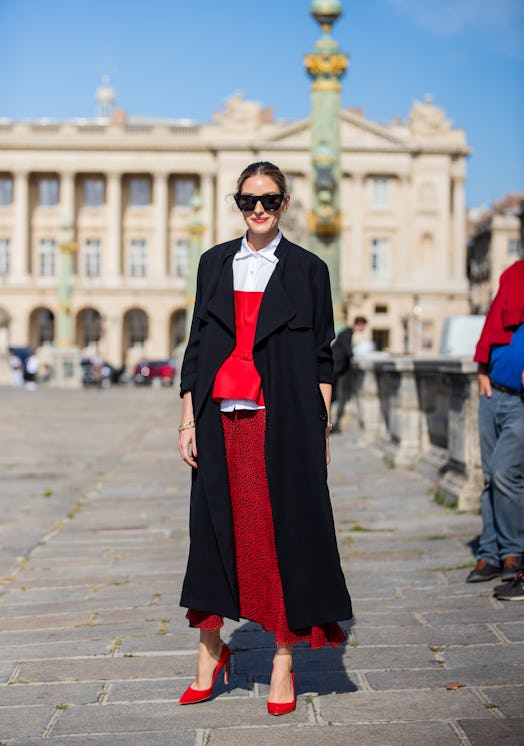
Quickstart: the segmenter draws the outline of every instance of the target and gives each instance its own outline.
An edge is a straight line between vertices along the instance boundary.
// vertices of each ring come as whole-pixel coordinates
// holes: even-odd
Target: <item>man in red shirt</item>
[[[475,568],[468,574],[467,582],[477,582],[489,580],[502,574],[502,581],[512,581],[521,573],[524,548],[524,260],[518,260],[500,276],[499,289],[489,309],[474,357],[478,363],[479,407],[479,432],[484,484],[481,500],[483,523]]]

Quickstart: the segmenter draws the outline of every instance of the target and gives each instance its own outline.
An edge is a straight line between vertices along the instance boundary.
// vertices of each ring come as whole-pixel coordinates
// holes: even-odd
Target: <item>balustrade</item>
[[[428,359],[403,356],[379,358],[369,358],[353,360],[354,397],[364,439],[371,444],[378,445],[393,464],[416,469],[432,479],[438,492],[447,503],[465,511],[478,511],[483,482],[478,435],[476,364],[468,360],[441,358]]]

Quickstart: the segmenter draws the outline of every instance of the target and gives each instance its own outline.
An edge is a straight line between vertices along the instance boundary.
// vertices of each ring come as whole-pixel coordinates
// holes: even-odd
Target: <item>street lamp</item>
[[[312,157],[311,187],[312,205],[308,220],[310,239],[310,248],[327,263],[331,280],[335,325],[337,330],[345,326],[346,321],[343,313],[340,296],[340,137],[341,79],[345,73],[348,63],[348,57],[340,51],[338,44],[329,35],[332,26],[342,13],[341,3],[336,0],[313,0],[309,12],[322,28],[323,35],[315,44],[312,52],[306,55],[304,63],[312,81],[311,149]]]
[[[56,343],[52,349],[53,365],[53,373],[52,384],[59,387],[76,387],[80,385],[80,358],[78,349],[74,345],[71,312],[71,303],[73,292],[73,262],[77,244],[74,239],[74,226],[71,220],[65,219],[60,226],[58,280],[57,287],[58,313],[56,329]]]
[[[69,348],[73,345],[71,314],[71,302],[73,291],[73,255],[77,248],[77,244],[74,240],[74,227],[72,223],[68,221],[64,221],[60,228],[60,239],[58,246],[60,251],[59,260],[59,269],[57,290],[58,302],[57,345],[61,348]]]

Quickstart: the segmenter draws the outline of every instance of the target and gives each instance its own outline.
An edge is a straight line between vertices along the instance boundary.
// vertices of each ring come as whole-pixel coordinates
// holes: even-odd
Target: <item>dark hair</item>
[[[367,325],[367,318],[363,316],[356,316],[354,320],[354,324],[357,325]]]
[[[247,179],[255,175],[261,174],[269,177],[275,182],[279,189],[281,194],[287,194],[287,187],[285,175],[283,173],[278,167],[270,162],[264,161],[259,161],[261,162],[252,163],[243,170],[237,181],[237,194],[239,194],[244,183]]]

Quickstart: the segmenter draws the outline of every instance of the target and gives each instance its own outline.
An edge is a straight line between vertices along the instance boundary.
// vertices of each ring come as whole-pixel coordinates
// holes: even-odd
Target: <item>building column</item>
[[[411,231],[413,224],[413,218],[411,210],[411,202],[409,190],[410,182],[408,175],[402,174],[399,179],[400,215],[397,249],[396,255],[398,259],[397,270],[397,282],[402,278],[409,277],[414,254]],[[391,259],[393,264],[395,261],[395,253],[393,253]]]
[[[74,174],[71,172],[60,172],[60,198],[61,222],[73,225],[75,221],[75,189]]]
[[[107,314],[102,312],[102,337],[100,345],[100,352],[102,356],[112,364],[118,366],[124,362],[122,353],[123,347],[123,317],[119,315],[119,310],[115,309]]]
[[[19,171],[15,173],[14,182],[14,237],[12,251],[12,263],[11,278],[12,282],[16,284],[26,282],[28,278],[29,258],[29,174],[24,171]]]
[[[356,280],[360,284],[364,278],[365,284],[368,284],[369,276],[369,264],[367,256],[366,248],[364,244],[363,223],[364,199],[364,176],[361,172],[352,174],[353,197],[349,203],[349,212],[351,216],[351,235],[349,263],[349,274],[353,281]],[[355,286],[352,281],[352,286]]]
[[[464,176],[455,176],[452,181],[453,187],[452,244],[452,253],[450,265],[453,280],[464,282],[466,267],[466,261],[465,257],[466,247],[465,214]]]
[[[121,184],[121,173],[108,173],[106,177],[107,179],[107,207],[108,221],[107,244],[104,248],[103,254],[102,271],[103,276],[109,285],[119,284],[121,277],[121,221],[122,207]]]
[[[152,249],[149,264],[148,273],[151,278],[157,281],[165,279],[167,272],[168,261],[167,248],[168,224],[168,197],[167,174],[163,173],[154,173],[153,196],[154,232]]]
[[[200,193],[202,201],[202,214],[201,216],[204,229],[201,241],[204,249],[210,248],[215,243],[216,238],[213,232],[214,222],[214,208],[215,200],[213,179],[213,175],[205,173],[201,175]]]

